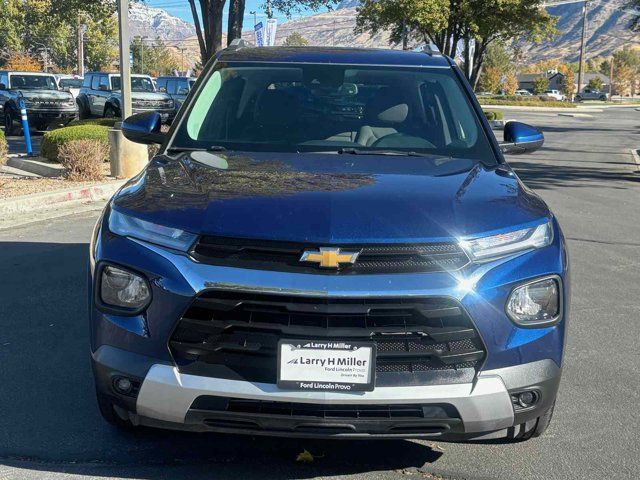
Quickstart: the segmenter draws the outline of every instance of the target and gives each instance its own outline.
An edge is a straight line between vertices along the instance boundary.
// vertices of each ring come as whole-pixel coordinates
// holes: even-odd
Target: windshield
[[[82,78],[76,79],[70,78],[66,78],[64,79],[60,79],[59,82],[60,88],[81,88],[83,83],[83,79]]]
[[[132,91],[137,92],[156,92],[155,87],[150,77],[131,77],[131,87]],[[120,90],[121,86],[120,77],[118,76],[111,77],[112,87],[113,90]]]
[[[259,151],[379,151],[410,152],[461,157],[495,163],[495,156],[466,95],[451,69],[380,67],[321,64],[303,64],[231,63],[221,65],[210,75],[179,126],[171,148],[209,148],[217,146],[232,150]]]
[[[31,89],[54,90],[58,90],[58,88],[54,77],[47,75],[28,75],[12,74],[10,77],[10,86],[14,89]]]

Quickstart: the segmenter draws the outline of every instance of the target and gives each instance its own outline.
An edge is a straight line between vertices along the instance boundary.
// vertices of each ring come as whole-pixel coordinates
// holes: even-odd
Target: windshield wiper
[[[343,148],[337,151],[340,154],[365,155],[376,155],[399,156],[428,157],[431,157],[435,155],[429,154],[425,154],[413,151],[382,150],[369,150],[353,148]]]
[[[197,151],[218,152],[222,152],[228,150],[224,146],[214,145],[207,148],[185,147],[171,147],[166,150],[169,152],[193,152]]]

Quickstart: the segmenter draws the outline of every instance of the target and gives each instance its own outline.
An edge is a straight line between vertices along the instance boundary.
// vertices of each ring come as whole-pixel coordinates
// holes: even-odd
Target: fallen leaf
[[[299,453],[296,459],[297,462],[306,463],[310,463],[314,461],[314,457],[308,450],[304,449],[303,452]]]

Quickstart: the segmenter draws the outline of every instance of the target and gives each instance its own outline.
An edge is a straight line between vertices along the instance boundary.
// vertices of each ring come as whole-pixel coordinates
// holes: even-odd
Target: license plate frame
[[[373,391],[375,387],[376,344],[372,342],[355,341],[301,340],[280,339],[278,343],[277,349],[277,383],[279,388],[290,390],[335,392],[360,392]]]

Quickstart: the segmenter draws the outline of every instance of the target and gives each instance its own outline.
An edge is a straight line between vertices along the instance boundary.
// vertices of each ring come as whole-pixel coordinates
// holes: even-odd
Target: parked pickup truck
[[[598,100],[605,101],[609,98],[606,93],[596,89],[592,89],[586,88],[583,92],[576,94],[575,100],[579,102],[586,100]]]
[[[560,101],[565,101],[567,97],[558,90],[546,90],[541,96],[541,97],[545,97],[553,99]]]
[[[4,118],[5,134],[10,135],[18,135],[21,131],[21,122],[19,100],[24,99],[30,126],[39,130],[44,130],[50,126],[64,126],[77,117],[77,108],[72,95],[68,92],[60,91],[54,75],[45,73],[6,71],[0,71],[0,115]]]

